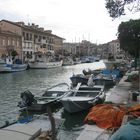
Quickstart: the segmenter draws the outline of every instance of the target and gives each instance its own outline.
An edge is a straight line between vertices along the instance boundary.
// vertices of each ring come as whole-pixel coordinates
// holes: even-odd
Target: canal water
[[[29,90],[34,93],[37,94],[46,89],[56,84],[65,82],[69,84],[70,86],[70,82],[71,82],[69,78],[74,74],[81,74],[83,69],[92,69],[92,70],[105,67],[104,63],[101,60],[100,62],[88,63],[69,66],[64,66],[59,68],[47,69],[32,69],[25,71],[13,73],[10,73],[0,74],[0,127],[4,124],[7,119],[11,122],[16,121],[17,117],[20,115],[18,110],[17,104],[20,100],[20,93],[28,89]],[[62,140],[74,140],[75,138],[78,134],[83,128],[83,120],[85,116],[85,112],[80,113],[72,115],[66,112],[62,109],[58,113],[62,115],[60,116],[66,120],[63,125],[62,128],[60,138]]]

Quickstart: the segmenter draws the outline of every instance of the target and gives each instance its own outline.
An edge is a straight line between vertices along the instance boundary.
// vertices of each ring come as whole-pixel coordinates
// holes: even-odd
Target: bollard
[[[137,92],[133,92],[132,95],[132,99],[133,101],[137,101],[137,96],[140,94]]]

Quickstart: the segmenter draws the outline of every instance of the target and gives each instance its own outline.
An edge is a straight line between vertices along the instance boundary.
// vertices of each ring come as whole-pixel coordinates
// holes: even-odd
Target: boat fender
[[[104,99],[103,101],[103,98],[102,98],[99,96],[97,97],[92,101],[87,102],[90,104],[93,104],[94,105],[103,103]]]

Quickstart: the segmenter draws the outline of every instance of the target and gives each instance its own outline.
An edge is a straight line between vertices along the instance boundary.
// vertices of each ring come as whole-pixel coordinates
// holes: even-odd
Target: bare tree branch
[[[106,7],[110,15],[110,17],[114,18],[114,19],[119,17],[123,15],[125,15],[125,8],[127,8],[131,13],[135,13],[139,11],[140,11],[140,0],[106,0]]]

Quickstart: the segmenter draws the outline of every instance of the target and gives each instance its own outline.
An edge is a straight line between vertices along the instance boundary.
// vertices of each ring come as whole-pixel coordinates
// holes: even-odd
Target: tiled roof
[[[51,36],[65,40],[64,38],[58,36],[51,33],[47,33],[46,31],[42,31],[38,28],[32,27],[34,26],[26,25],[21,25],[17,23],[19,22],[14,22],[7,20],[1,20],[0,22],[5,21],[3,22],[7,22],[11,24],[15,25],[24,29],[31,30],[32,31],[41,33],[47,35]]]

